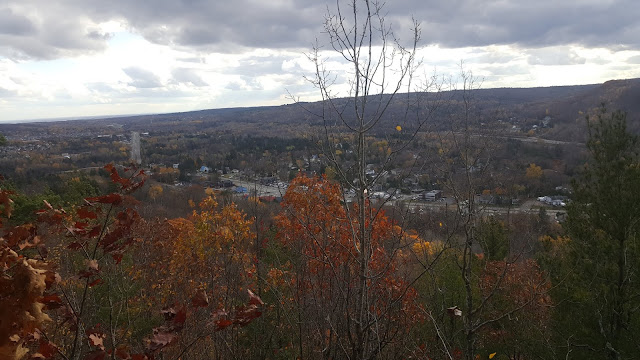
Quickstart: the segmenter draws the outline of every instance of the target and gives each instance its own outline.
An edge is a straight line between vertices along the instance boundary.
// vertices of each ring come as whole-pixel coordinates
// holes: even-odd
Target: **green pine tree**
[[[559,279],[560,287],[564,292],[557,310],[565,329],[563,342],[570,345],[567,350],[572,354],[571,358],[614,359],[625,359],[638,358],[640,338],[640,254],[639,247],[640,233],[640,162],[638,137],[629,133],[626,126],[626,114],[619,111],[608,113],[603,106],[597,116],[588,119],[589,138],[586,145],[591,157],[578,179],[574,179],[572,201],[568,207],[568,220],[565,225],[570,238],[563,268],[568,272]]]

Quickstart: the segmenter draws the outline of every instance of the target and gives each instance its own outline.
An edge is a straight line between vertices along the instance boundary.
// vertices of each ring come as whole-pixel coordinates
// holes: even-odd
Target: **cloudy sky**
[[[261,105],[277,105],[291,102],[288,93],[306,100],[316,100],[319,93],[303,78],[314,73],[306,56],[317,38],[322,45],[324,14],[335,9],[336,2],[315,0],[0,0],[0,122],[27,119],[169,112],[211,108]],[[482,87],[524,87],[598,83],[613,79],[640,77],[640,1],[630,0],[387,0],[383,12],[400,40],[410,40],[411,17],[421,23],[420,57],[423,62],[422,73],[456,74],[460,62],[482,80]],[[327,65],[338,74],[345,70],[337,55],[326,52]]]

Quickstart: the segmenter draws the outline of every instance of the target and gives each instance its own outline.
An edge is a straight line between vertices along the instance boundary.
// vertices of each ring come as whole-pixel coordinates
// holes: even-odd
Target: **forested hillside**
[[[614,80],[602,84],[537,88],[472,89],[470,95],[476,104],[478,114],[484,124],[497,126],[515,136],[533,136],[556,140],[585,142],[583,122],[584,116],[598,108],[603,103],[612,109],[620,109],[629,113],[629,129],[636,133],[640,131],[640,121],[638,117],[640,92],[640,79]],[[65,134],[82,132],[109,133],[115,127],[130,131],[169,133],[175,131],[184,133],[222,131],[234,134],[246,134],[266,136],[282,135],[296,137],[322,126],[322,119],[316,115],[321,114],[322,102],[265,107],[217,109],[178,113],[47,123],[28,123],[8,125],[0,125],[0,132],[18,137],[34,133],[36,128],[44,136],[61,136]],[[447,129],[449,119],[460,115],[464,108],[454,105],[460,101],[463,90],[432,93],[415,93],[394,98],[381,120],[390,124],[403,115],[407,106],[421,98],[424,105],[437,98],[447,103],[433,119],[430,127],[423,130],[430,131]],[[546,127],[542,125],[547,115],[551,119]],[[343,107],[350,99],[338,99]],[[534,124],[539,128],[531,133]],[[418,108],[413,111],[427,111]]]

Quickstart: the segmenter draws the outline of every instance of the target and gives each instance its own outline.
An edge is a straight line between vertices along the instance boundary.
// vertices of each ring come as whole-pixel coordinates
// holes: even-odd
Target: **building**
[[[423,194],[425,202],[426,201],[437,201],[441,199],[442,197],[442,191],[440,190],[432,190]]]
[[[131,160],[136,164],[140,166],[142,162],[141,157],[140,134],[137,132],[132,132],[131,135]]]

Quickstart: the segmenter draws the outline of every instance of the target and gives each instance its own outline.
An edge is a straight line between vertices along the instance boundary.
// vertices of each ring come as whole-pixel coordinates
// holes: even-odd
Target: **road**
[[[229,176],[221,176],[221,179],[225,180],[229,180],[233,182],[237,186],[245,187],[249,193],[255,193],[259,196],[267,196],[282,197],[286,191],[286,187],[282,187],[263,185],[254,182],[239,180],[233,177]]]

